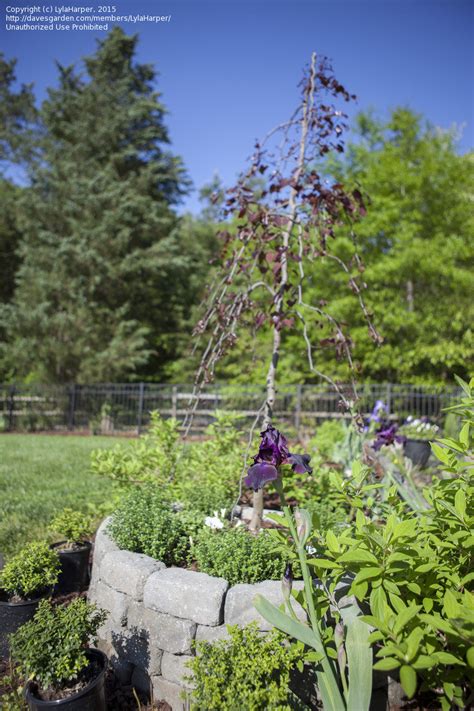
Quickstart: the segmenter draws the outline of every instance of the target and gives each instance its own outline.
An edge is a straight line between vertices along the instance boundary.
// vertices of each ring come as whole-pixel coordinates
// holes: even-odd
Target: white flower
[[[224,525],[224,524],[221,520],[217,515],[213,516],[207,516],[204,521],[204,524],[212,529],[222,529]]]

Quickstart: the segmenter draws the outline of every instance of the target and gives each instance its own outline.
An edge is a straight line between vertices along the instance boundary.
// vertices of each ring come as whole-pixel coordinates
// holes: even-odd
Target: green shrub
[[[179,441],[178,422],[173,419],[164,420],[157,412],[152,412],[149,430],[137,440],[118,445],[112,449],[98,449],[91,453],[91,467],[94,472],[126,484],[147,483],[154,483],[165,485],[173,476],[180,449]]]
[[[179,515],[171,510],[171,504],[155,486],[144,486],[133,491],[124,499],[116,510],[109,525],[109,533],[120,548],[145,554],[162,561],[167,565],[179,565],[186,562],[189,545],[189,536],[184,522]]]
[[[269,532],[263,531],[257,536],[252,535],[243,527],[214,530],[204,528],[199,534],[192,550],[192,554],[198,565],[200,571],[226,579],[232,585],[239,583],[254,583],[269,579],[280,579],[284,572],[285,562],[275,548],[275,544]]]
[[[33,542],[24,547],[20,552],[9,560],[0,572],[0,587],[12,598],[28,599],[54,586],[58,579],[59,561],[57,554],[44,542]]]
[[[65,538],[68,545],[79,544],[88,539],[92,532],[92,525],[91,518],[79,511],[76,511],[70,508],[66,508],[54,517],[49,526],[49,531],[56,533]]]
[[[331,460],[334,455],[335,446],[343,441],[346,434],[345,424],[337,420],[325,420],[322,424],[317,426],[316,433],[310,441],[309,445],[310,449],[316,449],[322,457]]]
[[[236,416],[232,414],[216,411],[216,421],[206,428],[204,441],[186,447],[178,469],[174,485],[174,497],[186,503],[194,510],[207,514],[222,508],[230,509],[236,500],[239,488],[238,484],[243,462],[242,455],[241,433],[236,427]]]
[[[139,483],[153,483],[165,488],[170,501],[179,501],[194,510],[209,514],[218,509],[231,507],[237,496],[239,478],[241,474],[242,458],[241,435],[235,425],[236,418],[233,414],[216,412],[216,421],[205,430],[205,441],[189,444],[179,441],[178,426],[176,420],[164,420],[154,411],[149,432],[135,442],[117,446],[112,450],[99,450],[92,453],[92,468],[95,472],[129,485]]]
[[[331,590],[349,571],[354,577],[349,591],[371,611],[364,619],[374,628],[369,639],[376,647],[375,669],[398,673],[405,692],[410,699],[418,692],[436,692],[443,711],[467,706],[474,679],[474,606],[472,560],[474,556],[474,482],[472,436],[474,428],[474,377],[469,384],[462,383],[465,396],[459,405],[450,409],[462,419],[457,437],[442,439],[431,447],[444,474],[422,490],[424,505],[413,511],[400,499],[395,484],[386,491],[381,514],[373,516],[373,506],[365,507],[361,496],[351,496],[356,517],[342,532],[315,536],[310,542],[318,555],[311,562],[316,573]],[[333,475],[334,488],[343,491],[345,482]]]
[[[284,635],[275,631],[263,636],[257,631],[257,625],[254,623],[245,627],[229,626],[230,640],[218,640],[214,643],[202,642],[197,645],[197,656],[188,663],[193,675],[188,677],[196,685],[192,693],[191,708],[195,711],[236,711],[241,709],[246,711],[281,710],[290,709],[291,692],[288,685],[291,671],[301,659],[301,652],[283,644]]]
[[[22,626],[10,639],[12,657],[17,661],[25,677],[34,680],[43,690],[49,687],[60,688],[77,677],[88,664],[85,651],[92,638],[96,636],[98,628],[105,620],[107,614],[82,598],[77,598],[68,605],[59,605],[55,606],[48,601],[42,600],[33,619]]]

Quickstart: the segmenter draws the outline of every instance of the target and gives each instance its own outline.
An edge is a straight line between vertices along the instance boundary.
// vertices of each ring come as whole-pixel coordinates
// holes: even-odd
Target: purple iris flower
[[[246,485],[256,491],[263,487],[265,483],[278,479],[279,475],[278,468],[284,464],[290,464],[295,472],[300,473],[313,473],[309,463],[310,459],[309,455],[304,455],[292,454],[289,452],[287,440],[279,431],[271,425],[267,425],[267,429],[261,432],[261,441],[258,454],[254,458],[254,463],[249,469],[246,477],[244,481]]]
[[[406,439],[402,436],[396,434],[398,429],[397,424],[393,424],[387,426],[376,433],[376,437],[372,446],[375,451],[380,450],[382,446],[387,446],[392,444],[395,442],[402,443]]]
[[[387,413],[387,409],[383,400],[377,400],[370,416],[369,419],[372,422],[382,422],[384,417]]]

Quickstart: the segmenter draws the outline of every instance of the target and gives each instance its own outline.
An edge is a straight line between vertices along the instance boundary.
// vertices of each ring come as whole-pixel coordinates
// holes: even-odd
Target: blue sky
[[[297,83],[313,49],[332,58],[338,79],[359,98],[353,111],[373,107],[384,117],[390,108],[403,103],[424,114],[433,124],[446,128],[454,124],[464,128],[459,150],[468,151],[474,146],[473,93],[474,80],[473,33],[474,3],[467,0],[136,0],[116,0],[117,13],[172,14],[170,24],[122,25],[129,33],[139,32],[138,61],[154,63],[159,73],[158,86],[169,113],[167,121],[174,151],[182,156],[197,189],[218,173],[229,185],[251,152],[254,140],[291,114],[298,101]],[[7,32],[2,17],[1,46],[7,57],[18,57],[17,76],[21,82],[34,82],[37,99],[45,97],[46,87],[56,84],[55,60],[67,65],[94,51],[99,32]],[[184,208],[196,211],[199,206],[196,192],[185,201]],[[33,4],[24,0],[2,1],[2,11],[9,3],[18,6]],[[75,0],[75,4],[88,5],[82,0]]]

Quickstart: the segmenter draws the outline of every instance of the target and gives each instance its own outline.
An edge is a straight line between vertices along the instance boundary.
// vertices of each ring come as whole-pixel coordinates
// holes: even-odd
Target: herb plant
[[[474,554],[474,495],[472,436],[474,421],[474,381],[469,383],[460,382],[465,394],[460,404],[449,409],[461,419],[461,428],[457,436],[440,440],[431,447],[441,463],[443,474],[420,493],[420,505],[416,507],[400,494],[397,485],[370,484],[370,467],[354,462],[350,479],[333,471],[331,478],[336,497],[349,508],[346,525],[339,530],[323,531],[313,528],[309,512],[285,510],[290,539],[279,533],[282,547],[297,549],[306,583],[309,569],[321,580],[320,586],[305,585],[304,593],[295,595],[308,611],[311,628],[291,618],[291,606],[286,614],[262,598],[256,601],[257,610],[276,626],[317,651],[318,681],[325,708],[365,708],[370,699],[365,694],[365,704],[351,705],[351,648],[356,640],[353,633],[355,619],[347,618],[347,609],[339,609],[335,593],[337,585],[352,576],[349,591],[370,613],[356,618],[358,645],[363,640],[373,646],[375,653],[375,669],[398,674],[407,697],[411,698],[418,692],[430,691],[436,694],[444,711],[468,706],[474,678],[474,602],[472,569]],[[332,680],[324,665],[325,655],[338,661],[339,677]],[[354,687],[357,694],[363,693],[362,670],[359,666],[359,680]],[[333,689],[332,698],[326,697],[328,679]],[[353,659],[356,665],[361,662],[361,648]],[[276,479],[276,487],[282,487],[281,479]],[[342,694],[337,698],[337,690],[342,687]],[[367,624],[373,627],[369,637]]]
[[[68,605],[53,605],[50,601],[42,600],[34,617],[11,636],[11,655],[19,664],[25,676],[33,680],[43,689],[51,688],[59,689],[67,683],[76,679],[81,671],[89,664],[85,652],[88,645],[96,637],[97,631],[106,618],[106,613],[82,598],[77,598]]]
[[[218,530],[202,529],[192,549],[192,555],[198,565],[200,571],[226,579],[232,585],[239,583],[255,583],[270,579],[280,579],[285,567],[285,563],[280,554],[276,552],[274,540],[267,532],[263,531],[257,536],[252,535],[243,526]]]
[[[53,518],[49,526],[49,530],[65,538],[68,546],[79,545],[88,539],[92,532],[92,525],[91,518],[81,512],[66,508]]]
[[[179,513],[172,510],[170,500],[164,497],[157,487],[148,485],[134,490],[125,497],[116,510],[109,525],[109,532],[120,548],[145,554],[162,561],[167,565],[179,565],[186,562],[190,543],[187,528]]]
[[[191,698],[191,710],[196,711],[224,711],[268,709],[290,710],[292,694],[289,688],[290,673],[302,659],[301,650],[284,645],[284,635],[274,630],[263,637],[258,631],[254,622],[246,627],[229,626],[230,640],[218,640],[214,643],[202,642],[197,645],[197,656],[187,663],[193,674],[188,678],[195,686]]]
[[[9,560],[0,572],[0,588],[13,599],[28,599],[37,596],[51,588],[57,583],[60,565],[57,554],[50,548],[46,542],[34,542],[27,545],[16,555]]]

